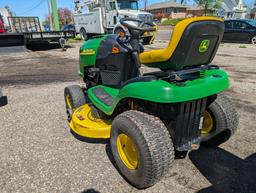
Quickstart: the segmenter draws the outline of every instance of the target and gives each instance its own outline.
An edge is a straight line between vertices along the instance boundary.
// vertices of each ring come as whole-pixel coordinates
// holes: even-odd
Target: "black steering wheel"
[[[135,18],[123,18],[119,20],[121,21],[120,22],[123,26],[127,27],[130,33],[133,37],[138,38],[146,32],[152,32],[156,30],[153,23],[151,22],[145,22],[139,19]],[[135,25],[130,24],[129,22],[137,23],[137,26]]]

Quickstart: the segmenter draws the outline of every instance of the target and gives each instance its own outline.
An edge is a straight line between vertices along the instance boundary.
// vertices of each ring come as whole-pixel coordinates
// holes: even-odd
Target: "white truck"
[[[138,18],[144,21],[149,22],[153,22],[153,15],[147,12],[140,11],[138,7],[138,0],[89,0],[82,2],[79,0],[75,0],[75,5],[74,20],[76,32],[80,34],[83,39],[87,39],[89,35],[102,34],[109,33],[113,33],[117,34],[121,32],[128,33],[126,28],[120,24],[119,19],[126,17]],[[142,39],[144,44],[151,44],[154,38],[154,33],[148,33],[143,35]]]

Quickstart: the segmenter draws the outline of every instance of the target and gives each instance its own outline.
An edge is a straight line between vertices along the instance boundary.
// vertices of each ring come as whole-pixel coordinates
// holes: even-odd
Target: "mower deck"
[[[104,120],[97,118],[93,115],[93,110],[90,104],[86,104],[80,107],[73,113],[71,122],[70,123],[70,128],[76,133],[81,136],[89,138],[94,138],[105,139],[110,138],[110,133],[111,123],[113,123],[109,120]]]

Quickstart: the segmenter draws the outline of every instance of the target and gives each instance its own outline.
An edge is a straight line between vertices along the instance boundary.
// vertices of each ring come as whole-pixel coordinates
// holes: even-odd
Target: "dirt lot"
[[[229,72],[232,86],[226,93],[234,101],[240,116],[240,124],[237,132],[232,139],[218,148],[212,149],[201,147],[199,151],[191,152],[186,159],[176,161],[166,177],[154,186],[145,190],[138,190],[130,186],[119,174],[111,162],[111,157],[109,153],[109,147],[107,143],[89,143],[76,139],[69,131],[66,119],[63,96],[64,86],[81,83],[77,75],[78,67],[78,44],[64,52],[58,50],[18,53],[6,55],[0,55],[0,86],[9,98],[9,105],[0,109],[0,192],[59,192],[63,193],[80,192],[99,192],[103,193],[114,192],[118,193],[125,192],[159,192],[186,193],[184,192],[217,193],[221,192],[230,193],[256,193],[256,187],[256,90],[256,47],[248,45],[243,46],[236,44],[222,44],[213,63],[221,66]],[[158,43],[149,47],[149,49],[163,47],[166,43]]]

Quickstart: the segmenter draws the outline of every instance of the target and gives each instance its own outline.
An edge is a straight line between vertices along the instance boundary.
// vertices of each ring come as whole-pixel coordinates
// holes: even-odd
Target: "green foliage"
[[[246,46],[244,45],[240,45],[239,48],[246,48]]]
[[[74,38],[69,38],[67,42],[70,43],[78,43],[82,41],[82,37],[79,35],[78,35]]]
[[[217,0],[214,5],[213,8],[218,9],[220,9],[222,5],[223,0],[222,2],[222,0]]]
[[[67,8],[60,8],[58,9],[58,13],[60,28],[62,28],[65,24],[69,24],[72,23],[73,20],[72,11]],[[44,22],[43,20],[43,24],[47,24],[50,25],[50,17],[51,17],[53,16],[49,16],[48,13],[45,17]]]
[[[72,22],[72,11],[66,8],[59,8],[58,11],[59,21],[61,29],[65,24],[68,24]]]
[[[162,24],[167,25],[175,25],[179,22],[183,20],[184,19],[178,18],[176,19],[171,19],[163,21]]]
[[[82,40],[82,38],[80,34],[79,34],[73,39],[78,40]]]
[[[203,7],[204,8],[204,12],[206,16],[207,15],[207,11],[210,9],[219,9],[221,7],[223,0],[195,0],[195,1],[198,5]]]

